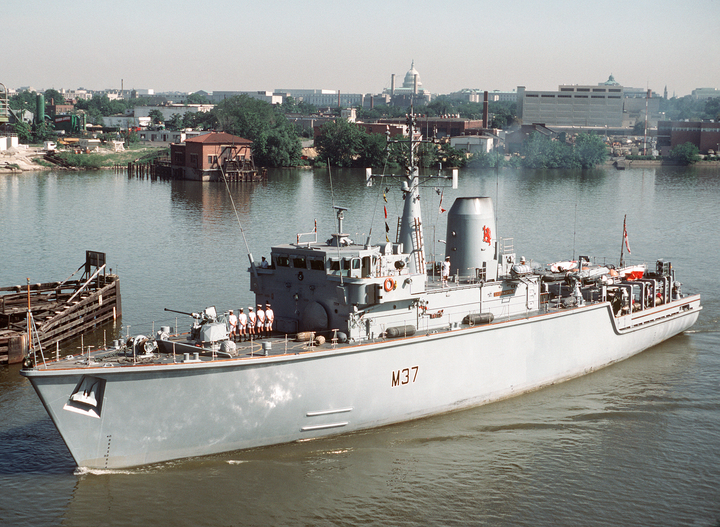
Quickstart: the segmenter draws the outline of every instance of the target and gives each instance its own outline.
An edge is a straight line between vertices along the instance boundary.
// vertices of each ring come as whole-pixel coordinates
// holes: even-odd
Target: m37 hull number
[[[395,371],[392,372],[392,387],[414,383],[417,377],[419,366],[413,366],[413,367]]]

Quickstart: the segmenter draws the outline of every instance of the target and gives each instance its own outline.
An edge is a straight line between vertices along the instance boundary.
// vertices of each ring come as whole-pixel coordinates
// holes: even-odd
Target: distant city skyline
[[[605,81],[611,73],[621,85],[685,96],[700,87],[720,88],[720,69],[717,65],[720,35],[716,29],[720,0],[692,0],[682,3],[665,0],[640,0],[614,6],[587,0],[540,2],[447,1],[441,4],[424,0],[377,1],[311,0],[300,3],[283,0],[267,3],[220,0],[200,4],[186,0],[159,2],[130,0],[120,3],[100,3],[82,0],[67,4],[28,0],[7,0],[3,4],[3,40],[7,45],[0,61],[0,82],[11,88],[30,86],[40,89],[119,89],[123,80],[125,89],[152,89],[156,92],[177,91],[249,91],[281,89],[329,89],[349,93],[379,93],[389,85],[393,73],[399,86],[413,59],[426,91],[436,94],[455,92],[465,88],[511,91],[522,85],[531,90],[555,90],[561,84],[596,84]]]

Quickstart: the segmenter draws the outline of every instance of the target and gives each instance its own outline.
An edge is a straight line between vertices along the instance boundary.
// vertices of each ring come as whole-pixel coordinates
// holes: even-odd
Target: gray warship
[[[252,290],[259,305],[271,304],[276,316],[273,336],[241,342],[230,340],[226,318],[213,308],[194,314],[190,333],[167,327],[151,337],[134,337],[109,348],[78,356],[49,360],[40,352],[29,358],[20,373],[29,379],[79,467],[115,469],[346,433],[493,402],[587,374],[636,354],[692,327],[701,312],[700,294],[683,295],[671,263],[659,259],[652,266],[610,266],[584,257],[540,270],[517,259],[511,242],[497,237],[492,199],[485,197],[458,197],[448,212],[446,254],[450,262],[450,276],[444,281],[426,261],[419,192],[421,179],[413,151],[420,140],[409,117],[408,165],[400,178],[405,204],[396,241],[355,243],[343,230],[344,209],[336,206],[337,232],[320,242],[317,231],[298,235],[293,243],[272,246],[269,267],[260,269],[249,255]]]

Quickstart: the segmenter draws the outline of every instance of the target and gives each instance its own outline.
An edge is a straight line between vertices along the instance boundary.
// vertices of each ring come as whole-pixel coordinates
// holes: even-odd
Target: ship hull
[[[93,468],[120,468],[314,438],[365,429],[493,402],[574,378],[627,358],[684,331],[695,323],[701,309],[699,294],[633,315],[615,318],[608,302],[473,327],[297,354],[223,360],[189,364],[146,365],[48,370],[38,368],[22,371],[29,378],[78,465]],[[67,404],[70,397],[88,377],[102,386],[96,412],[80,412]]]

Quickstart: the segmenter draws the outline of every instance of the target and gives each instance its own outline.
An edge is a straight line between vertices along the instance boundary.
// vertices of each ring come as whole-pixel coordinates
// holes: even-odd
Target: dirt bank
[[[45,152],[41,147],[35,147],[22,145],[21,147],[17,148],[14,147],[0,152],[0,173],[8,173],[28,171],[48,170],[49,168],[41,165],[34,162],[33,159],[40,159],[44,156]]]

